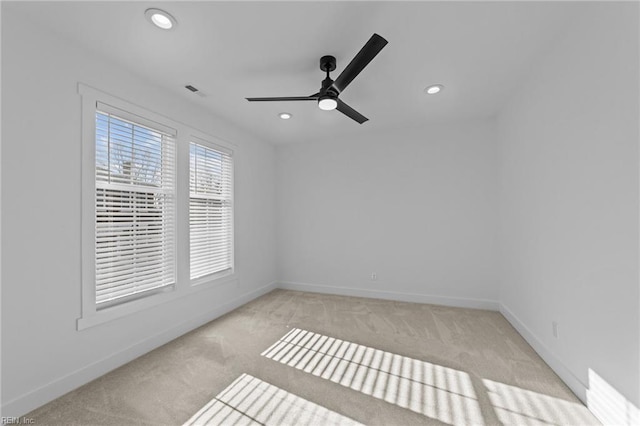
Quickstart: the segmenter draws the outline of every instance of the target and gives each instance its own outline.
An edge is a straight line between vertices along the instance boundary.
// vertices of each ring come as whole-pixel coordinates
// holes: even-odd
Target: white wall
[[[530,77],[499,116],[498,127],[501,135],[502,265],[500,295],[503,311],[580,397],[585,398],[584,388],[588,386],[588,369],[592,369],[632,403],[640,403],[639,298],[639,151],[639,111],[638,3],[593,3],[531,72]],[[552,320],[559,323],[559,340],[552,337]]]
[[[467,306],[497,307],[496,246],[498,172],[496,134],[491,120],[411,129],[399,129],[386,133],[371,133],[363,124],[361,137],[286,145],[277,147],[277,167],[278,279],[284,287],[298,289]],[[372,271],[377,273],[378,281],[370,281]]]
[[[368,134],[364,124],[361,137],[284,146],[274,149],[189,103],[28,23],[11,11],[2,10],[2,393],[3,415],[19,415],[266,290],[277,277],[284,287],[495,309],[497,305],[577,392],[586,387],[590,368],[636,405],[640,404],[638,257],[639,182],[638,151],[638,5],[593,5],[544,59],[499,117],[497,130],[491,120],[397,130],[383,134]],[[80,316],[80,181],[80,98],[75,87],[79,81],[236,143],[236,247],[237,285],[213,289],[78,333],[74,323]],[[560,323],[560,340],[551,337],[551,320]]]
[[[188,102],[171,95],[136,76],[32,25],[14,12],[4,9],[2,16],[2,236],[2,391],[3,415],[19,415],[99,375],[272,288],[275,280],[275,153],[272,146],[253,139]],[[236,251],[237,284],[207,290],[84,331],[75,331],[81,311],[81,99],[77,92],[77,82],[83,82],[138,105],[188,124],[202,131],[239,144],[235,151]]]

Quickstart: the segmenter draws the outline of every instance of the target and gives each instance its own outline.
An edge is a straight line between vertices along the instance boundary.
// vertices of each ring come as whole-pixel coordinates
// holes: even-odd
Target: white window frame
[[[222,141],[209,138],[192,134],[189,140],[188,147],[192,143],[198,144],[210,149],[224,153],[230,156],[232,160],[231,183],[231,246],[231,265],[230,269],[206,275],[192,279],[190,278],[191,285],[196,286],[209,283],[212,281],[225,278],[231,276],[235,273],[235,229],[234,225],[235,209],[235,202],[234,198],[235,190],[235,159],[233,149]],[[189,207],[190,205],[190,187],[189,189]],[[191,248],[189,245],[189,254]],[[190,257],[189,264],[190,266]]]
[[[82,113],[82,236],[81,264],[82,268],[82,278],[81,315],[76,324],[79,331],[169,302],[208,288],[237,284],[235,262],[231,272],[222,276],[204,276],[192,283],[189,276],[189,141],[194,140],[207,141],[233,151],[236,145],[216,137],[211,136],[189,126],[79,82],[78,91],[81,97]],[[102,308],[98,310],[96,306],[95,246],[95,208],[96,190],[95,157],[96,113],[97,103],[102,103],[155,123],[159,123],[176,131],[176,147],[174,235],[176,281],[172,290],[154,293],[141,298]],[[235,205],[232,211],[232,224],[235,213]],[[235,243],[231,245],[233,257]],[[235,236],[235,228],[231,231]]]

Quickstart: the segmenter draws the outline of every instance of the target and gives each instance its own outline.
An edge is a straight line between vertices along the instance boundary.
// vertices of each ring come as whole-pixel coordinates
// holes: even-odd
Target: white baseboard
[[[274,281],[256,290],[245,294],[210,311],[193,317],[175,326],[77,370],[52,382],[5,403],[1,408],[4,416],[21,416],[36,408],[49,402],[164,344],[257,298],[277,288],[292,290],[349,296],[375,298],[380,299],[499,311],[581,400],[586,404],[587,400],[587,386],[571,372],[549,348],[519,319],[505,306],[494,300],[461,298],[385,291],[292,282],[278,282]]]
[[[584,404],[587,405],[587,391],[588,385],[584,383],[567,368],[565,364],[519,319],[511,310],[504,305],[500,304],[500,312],[507,320],[561,379]]]
[[[384,291],[345,287],[340,287],[293,282],[278,282],[278,288],[291,290],[348,296],[363,297],[406,302],[410,302],[458,307],[490,310],[499,311],[499,303],[494,300],[462,298],[439,296],[398,292],[390,292]]]
[[[275,281],[258,289],[240,296],[203,314],[197,315],[173,327],[134,344],[111,355],[79,369],[69,374],[3,404],[1,409],[3,416],[19,417],[59,397],[156,348],[253,300],[277,288]]]

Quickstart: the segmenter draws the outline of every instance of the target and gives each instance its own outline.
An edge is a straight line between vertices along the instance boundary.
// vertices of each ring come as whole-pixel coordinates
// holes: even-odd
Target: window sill
[[[235,280],[235,273],[232,268],[229,270],[207,275],[190,280],[191,287],[203,288],[204,287],[216,287],[227,283]]]
[[[201,290],[212,288],[225,284],[237,284],[237,278],[233,272],[221,277],[203,277],[202,281],[195,285],[193,281],[189,288],[180,288],[157,293],[141,299],[133,300],[128,302],[103,309],[77,319],[77,330],[80,331],[143,311],[159,305],[192,295]]]

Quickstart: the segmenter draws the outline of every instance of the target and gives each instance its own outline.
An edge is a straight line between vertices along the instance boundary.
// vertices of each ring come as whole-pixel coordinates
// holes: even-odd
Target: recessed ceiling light
[[[434,85],[429,86],[423,91],[427,94],[431,95],[439,93],[444,87],[444,86],[440,84],[436,84]]]
[[[279,114],[279,117],[284,120],[287,120],[291,118],[292,116],[291,114],[286,112],[283,112]]]
[[[168,30],[174,27],[177,23],[174,17],[168,13],[160,9],[150,8],[145,11],[145,15],[148,20],[153,24],[158,27],[162,29]]]

